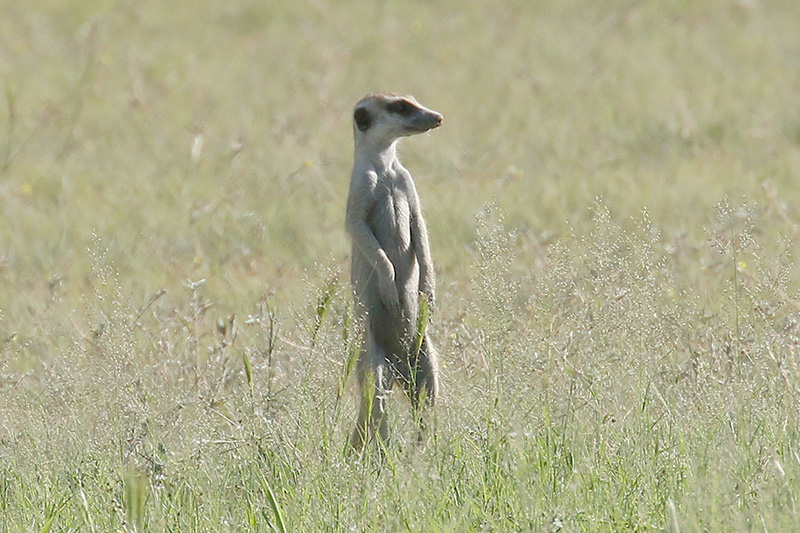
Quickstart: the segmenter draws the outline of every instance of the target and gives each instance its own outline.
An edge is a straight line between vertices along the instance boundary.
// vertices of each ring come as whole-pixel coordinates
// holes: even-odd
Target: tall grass
[[[800,330],[797,268],[799,139],[797,4],[714,1],[703,3],[427,3],[329,4],[92,2],[6,5],[0,18],[0,333],[0,531],[628,530],[792,530],[800,481]],[[363,94],[381,88],[412,93],[445,116],[444,128],[401,147],[424,201],[440,283],[429,330],[442,354],[442,393],[425,447],[417,446],[414,414],[398,389],[387,402],[393,443],[384,455],[371,448],[362,458],[346,453],[357,407],[353,370],[360,347],[353,321],[343,220],[351,152],[350,107]]]
[[[451,314],[436,327],[444,349],[444,395],[436,413],[436,430],[423,450],[414,445],[414,419],[400,393],[388,403],[396,442],[383,462],[377,452],[355,460],[345,449],[356,406],[352,394],[345,394],[353,358],[349,292],[337,275],[308,288],[319,297],[281,317],[266,303],[257,304],[243,323],[214,311],[200,283],[187,283],[178,309],[164,308],[157,294],[140,307],[123,299],[130,292],[109,264],[97,264],[93,273],[94,296],[86,296],[86,319],[94,327],[57,346],[25,373],[5,370],[2,506],[6,531],[22,528],[155,529],[429,529],[661,529],[674,522],[692,529],[744,529],[757,520],[769,529],[791,527],[797,480],[798,377],[796,305],[762,273],[777,272],[786,257],[755,254],[757,229],[766,215],[747,206],[722,206],[708,243],[689,257],[669,249],[644,213],[628,231],[616,223],[606,203],[596,202],[591,227],[541,249],[545,256],[527,255],[519,232],[508,233],[495,205],[483,211],[473,257],[475,295],[447,296],[465,314]],[[696,283],[677,274],[696,265],[698,254],[713,272]],[[717,290],[723,305],[711,308],[707,297]]]

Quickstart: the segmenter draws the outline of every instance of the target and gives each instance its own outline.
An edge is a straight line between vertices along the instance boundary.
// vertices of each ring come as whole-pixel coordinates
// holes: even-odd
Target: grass
[[[0,18],[0,477],[0,531],[307,531],[354,530],[710,531],[792,530],[800,488],[800,306],[798,269],[800,141],[800,8],[796,2],[657,2],[457,3],[199,2],[194,4],[100,1],[6,5]],[[351,107],[373,89],[410,93],[445,116],[445,126],[400,148],[423,198],[440,283],[431,331],[443,356],[443,394],[426,448],[416,448],[413,415],[398,391],[389,402],[394,443],[383,462],[375,452],[357,460],[345,453],[356,410],[353,364],[358,345],[352,322],[344,207],[352,155]]]

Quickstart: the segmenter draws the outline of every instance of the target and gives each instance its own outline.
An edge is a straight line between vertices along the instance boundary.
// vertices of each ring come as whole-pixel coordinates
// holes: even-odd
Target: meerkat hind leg
[[[430,410],[434,407],[438,394],[438,356],[427,334],[422,343],[415,368],[410,369],[411,380],[406,383],[406,392],[412,404],[412,411],[419,426],[417,440],[419,445],[423,445],[429,424],[427,420],[431,415]]]
[[[361,404],[356,426],[351,437],[351,445],[354,450],[361,451],[365,443],[375,435],[377,428],[377,435],[383,447],[388,444],[389,438],[388,424],[385,415],[385,407],[386,399],[391,391],[392,380],[384,352],[376,342],[373,335],[367,334],[366,345],[358,363],[359,380],[361,396]]]

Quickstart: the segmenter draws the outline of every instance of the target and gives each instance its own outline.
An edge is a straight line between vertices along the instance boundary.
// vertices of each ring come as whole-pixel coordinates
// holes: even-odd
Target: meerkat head
[[[379,93],[366,96],[357,103],[354,109],[354,129],[356,145],[366,141],[379,146],[388,146],[401,137],[413,135],[428,131],[441,125],[443,115],[422,106],[412,96],[400,96],[392,94]]]

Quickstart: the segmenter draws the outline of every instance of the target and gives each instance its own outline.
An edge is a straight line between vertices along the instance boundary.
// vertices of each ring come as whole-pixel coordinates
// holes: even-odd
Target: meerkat
[[[353,113],[355,152],[346,213],[346,229],[352,241],[351,282],[354,295],[356,321],[363,329],[363,343],[357,366],[358,381],[362,399],[356,427],[351,438],[351,446],[359,451],[376,430],[383,446],[388,442],[388,427],[385,418],[385,401],[397,381],[403,386],[417,416],[422,402],[432,407],[438,395],[438,357],[427,333],[418,345],[417,321],[421,294],[432,310],[435,302],[435,279],[427,230],[415,184],[409,171],[402,166],[397,156],[397,145],[400,138],[426,132],[441,125],[442,115],[420,105],[413,97],[380,93],[366,96],[357,103]],[[423,437],[425,425],[420,415],[420,443]]]

